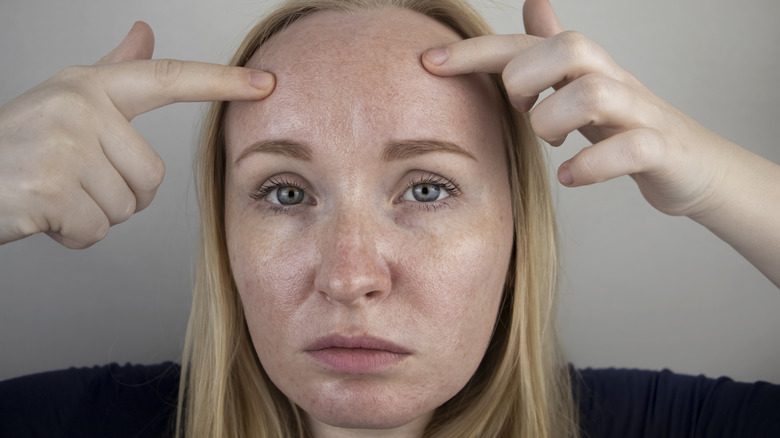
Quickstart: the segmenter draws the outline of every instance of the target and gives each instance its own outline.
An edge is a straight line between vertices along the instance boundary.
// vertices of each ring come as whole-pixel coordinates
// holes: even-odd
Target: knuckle
[[[514,46],[520,49],[527,49],[537,43],[530,39],[528,35],[524,34],[511,34],[509,36]]]
[[[164,87],[170,87],[174,85],[181,75],[184,68],[184,65],[182,61],[170,59],[160,59],[152,61],[153,70],[153,74],[155,82]]]
[[[108,219],[105,215],[100,215],[100,217],[96,219],[96,222],[94,228],[92,228],[91,233],[87,236],[89,240],[90,245],[99,241],[105,238],[109,231],[111,225]]]
[[[450,50],[454,52],[451,56],[451,59],[457,60],[461,66],[469,66],[463,70],[469,74],[474,71],[473,66],[479,63],[482,56],[482,52],[481,48],[483,40],[481,36],[475,38],[467,39],[450,46]]]
[[[545,107],[538,106],[529,112],[529,121],[532,129],[536,135],[546,141],[551,140],[548,126],[549,114],[545,114]]]
[[[31,216],[26,216],[19,219],[15,224],[15,232],[14,232],[16,236],[24,237],[28,236],[45,231],[46,231],[46,227],[41,224],[46,221],[41,221]]]
[[[656,166],[662,158],[661,148],[659,147],[662,141],[658,132],[651,129],[635,129],[627,133],[625,141],[627,143],[623,149],[627,166],[631,169],[629,173],[636,173],[650,169]]]
[[[71,198],[70,194],[73,190],[70,186],[70,181],[66,181],[56,178],[39,177],[41,178],[33,178],[26,181],[18,187],[19,191],[27,198],[40,205],[51,206],[58,208],[69,202]]]
[[[116,214],[111,218],[110,223],[113,225],[127,221],[136,211],[136,200],[135,196],[130,193],[125,198],[121,204]]]
[[[72,237],[63,235],[63,243],[67,248],[74,249],[84,249],[88,248],[98,241],[85,240],[80,237]]]
[[[511,60],[505,67],[501,73],[501,79],[507,91],[511,95],[522,94],[522,86],[524,83],[523,66],[519,64],[516,60]]]
[[[77,231],[72,230],[64,223],[60,233],[63,238],[63,245],[72,249],[84,249],[89,247],[101,240],[106,236],[110,228],[110,224],[108,218],[102,215],[93,215],[93,217],[86,219],[88,226]]]
[[[63,86],[52,92],[46,100],[44,111],[48,114],[57,116],[53,120],[60,120],[64,118],[72,122],[84,124],[90,120],[93,112],[93,106],[89,101],[88,97],[76,86]]]
[[[96,71],[94,66],[75,65],[64,68],[55,77],[60,80],[67,83],[86,81],[90,81],[93,77]]]
[[[587,147],[583,152],[577,155],[572,159],[573,163],[572,164],[578,171],[577,173],[584,177],[584,179],[590,182],[602,182],[606,179],[599,176],[599,172],[597,172],[598,166],[598,161],[589,152]]]
[[[232,68],[224,68],[219,70],[218,75],[218,84],[227,84],[236,82],[241,80],[244,77],[243,68],[230,67]]]
[[[558,35],[557,40],[560,45],[560,49],[568,58],[576,60],[585,58],[591,55],[593,51],[593,44],[589,39],[579,32],[575,31],[565,31]]]
[[[150,191],[155,190],[159,187],[163,180],[166,172],[166,168],[163,160],[158,156],[156,156],[147,162],[147,168],[145,172],[146,176],[145,180],[148,185],[144,188]]]
[[[577,105],[581,110],[589,112],[596,112],[608,104],[609,99],[613,92],[611,83],[602,76],[597,74],[589,74],[579,78],[576,82],[577,86],[576,101]]]

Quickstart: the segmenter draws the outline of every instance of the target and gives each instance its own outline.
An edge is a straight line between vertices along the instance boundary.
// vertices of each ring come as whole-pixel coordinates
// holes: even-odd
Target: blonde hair
[[[554,217],[543,151],[532,132],[527,116],[512,109],[499,78],[492,78],[502,95],[503,126],[514,216],[515,244],[502,302],[490,345],[475,375],[457,395],[437,409],[425,432],[425,437],[571,437],[576,435],[576,418],[567,363],[563,360],[555,328],[557,259]],[[270,381],[256,357],[232,274],[227,253],[224,218],[225,149],[224,128],[225,101],[212,104],[204,124],[203,141],[196,160],[201,218],[201,247],[190,320],[184,350],[176,427],[178,437],[308,437],[299,409]],[[300,18],[320,11],[333,10],[349,13],[370,8],[396,7],[412,10],[445,24],[465,38],[491,34],[492,30],[469,4],[461,0],[294,0],[286,2],[251,30],[230,63],[243,66],[257,49],[275,34]]]

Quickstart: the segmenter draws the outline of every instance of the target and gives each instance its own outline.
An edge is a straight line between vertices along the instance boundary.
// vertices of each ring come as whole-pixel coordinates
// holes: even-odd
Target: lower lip
[[[307,352],[326,368],[332,371],[342,373],[365,374],[383,372],[404,359],[409,354],[397,353],[385,350],[366,349],[358,348],[327,348]]]

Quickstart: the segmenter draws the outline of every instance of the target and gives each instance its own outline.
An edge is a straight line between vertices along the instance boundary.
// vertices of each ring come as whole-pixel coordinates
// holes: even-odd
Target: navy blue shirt
[[[587,369],[573,372],[573,385],[581,413],[582,438],[665,437],[780,437],[780,386],[763,382],[750,384],[738,383],[726,378],[715,379],[674,374],[668,371],[659,372],[607,369],[600,370]],[[151,366],[116,365],[64,370],[16,378],[0,383],[0,437],[148,437],[173,436],[180,367],[172,362]]]
[[[0,437],[118,437],[152,437],[173,436],[175,420],[180,367],[172,362],[159,365],[149,366],[111,364],[107,366],[88,368],[75,368],[26,376],[0,382]]]

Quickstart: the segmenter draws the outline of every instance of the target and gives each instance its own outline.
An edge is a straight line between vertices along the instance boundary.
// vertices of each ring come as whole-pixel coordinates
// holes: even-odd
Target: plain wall
[[[780,382],[780,291],[732,249],[691,220],[666,216],[649,207],[629,177],[593,186],[571,190],[555,184],[562,254],[560,327],[570,359],[577,366],[667,368],[680,372]],[[0,247],[0,379],[58,368],[118,362],[151,363],[179,359],[188,315],[198,219],[192,184],[191,160],[202,104],[177,104],[139,117],[132,123],[155,147],[167,164],[167,176],[150,208],[111,230],[107,238],[85,251],[69,251],[42,234]],[[553,2],[566,28],[580,30],[607,49],[615,60],[657,94],[721,135],[773,161],[780,162],[780,122],[780,3],[775,0],[715,1],[558,0]],[[242,36],[268,6],[268,2],[243,0],[103,1],[4,0],[0,9],[0,102],[6,102],[70,64],[91,64],[113,48],[136,20],[146,20],[156,31],[156,56],[224,63]],[[503,6],[480,0],[476,2],[500,33],[522,33],[521,3],[507,0]],[[551,170],[586,144],[580,134],[572,134],[563,147],[551,151]]]

